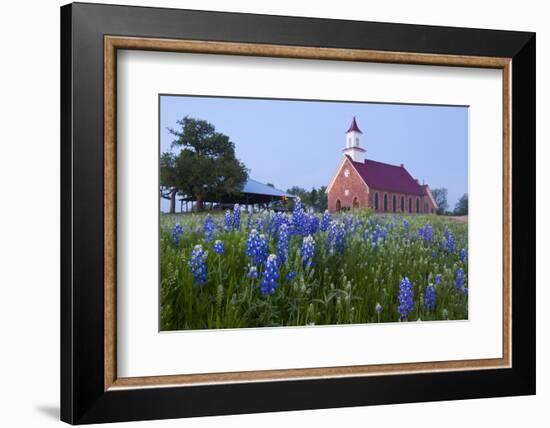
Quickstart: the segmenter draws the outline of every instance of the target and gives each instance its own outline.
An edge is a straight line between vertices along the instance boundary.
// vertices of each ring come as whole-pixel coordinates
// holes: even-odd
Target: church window
[[[384,194],[384,202],[383,200],[384,206],[384,212],[388,211],[388,205],[387,207],[388,203],[387,194]]]
[[[378,193],[379,192],[375,192],[374,199],[374,207],[375,211],[378,211],[379,208]]]
[[[396,204],[397,206],[396,201],[396,197],[397,196],[393,195],[392,202],[392,211],[395,212],[396,212],[397,209]]]

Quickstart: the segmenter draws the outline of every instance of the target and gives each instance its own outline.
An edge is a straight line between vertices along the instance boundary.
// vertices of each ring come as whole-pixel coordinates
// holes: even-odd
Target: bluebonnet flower
[[[414,296],[413,285],[407,277],[401,279],[399,286],[398,305],[398,313],[401,320],[407,320],[409,315],[414,309],[414,304],[413,300]]]
[[[377,314],[377,317],[379,323],[380,321],[380,316],[383,309],[381,305],[377,302],[375,306],[375,310]]]
[[[304,267],[310,267],[314,264],[312,259],[314,255],[315,247],[315,243],[314,238],[310,235],[309,235],[303,239],[301,250],[302,259]]]
[[[230,231],[233,230],[233,216],[230,210],[226,210],[225,212],[224,219],[224,228],[226,231]]]
[[[261,234],[259,236],[259,243],[257,253],[257,262],[260,264],[264,263],[268,255],[268,244],[265,235]]]
[[[248,267],[247,273],[247,277],[255,279],[258,278],[258,270],[256,266],[249,264]]]
[[[325,210],[324,214],[323,214],[320,226],[320,230],[324,232],[328,230],[331,220],[332,217],[328,210]]]
[[[451,253],[452,252],[454,251],[454,247],[455,243],[453,234],[451,233],[450,233],[447,239],[447,251]]]
[[[420,228],[418,232],[425,242],[431,242],[433,234],[433,230],[431,224],[427,224]]]
[[[432,311],[435,309],[436,299],[436,290],[433,284],[429,284],[426,289],[425,298],[425,306],[428,311]]]
[[[248,237],[246,244],[246,254],[251,260],[253,265],[258,265],[264,263],[267,256],[267,242],[264,235],[260,235],[256,229],[252,229]]]
[[[440,284],[442,280],[442,276],[441,274],[437,274],[435,277],[435,283],[436,285]]]
[[[365,229],[364,233],[364,237],[365,241],[368,241],[369,239],[369,230],[367,229]]]
[[[345,228],[342,224],[332,220],[329,227],[328,234],[326,242],[327,250],[329,252],[337,252],[341,254],[344,252],[345,244]]]
[[[297,235],[303,235],[307,234],[308,220],[304,211],[302,207],[301,199],[298,197],[296,197],[294,203],[294,207],[292,215],[292,221],[293,233]]]
[[[374,246],[378,245],[378,241],[380,240],[384,241],[387,235],[387,230],[385,227],[381,227],[378,223],[373,232],[372,241],[372,245]]]
[[[464,272],[463,268],[458,268],[456,272],[455,281],[455,288],[458,290],[462,291],[464,288],[465,277],[464,276]]]
[[[445,246],[448,252],[450,253],[454,251],[454,247],[455,243],[454,237],[451,231],[446,227],[444,231],[444,233],[446,240]]]
[[[277,281],[279,277],[277,258],[276,254],[271,254],[267,259],[266,266],[265,270],[263,274],[260,292],[261,290],[262,295],[266,295],[273,294],[278,285]]]
[[[205,239],[207,242],[212,241],[214,237],[215,225],[215,224],[210,214],[209,214],[205,217],[203,227],[204,229]]]
[[[467,250],[465,249],[461,249],[459,255],[461,263],[462,262],[464,262],[467,258]]]
[[[285,224],[286,226],[286,220],[285,216],[281,213],[280,212],[276,212],[271,221],[270,226],[270,234],[274,235],[278,233],[282,225]]]
[[[345,215],[343,219],[344,226],[347,231],[349,231],[353,229],[354,223],[354,219],[353,215]]]
[[[255,228],[256,230],[261,231],[264,229],[264,220],[262,217],[258,216],[256,219],[256,223]]]
[[[189,262],[189,266],[195,282],[197,284],[203,285],[206,281],[208,269],[206,263],[207,256],[208,252],[204,251],[202,245],[195,245],[190,257]]]
[[[180,223],[176,223],[173,230],[173,240],[176,246],[180,245],[179,244],[179,235],[182,235],[183,233],[183,229]]]
[[[432,254],[431,254],[434,259],[437,255],[436,251],[434,250],[432,250]]]
[[[403,225],[405,232],[408,232],[409,230],[409,223],[406,219],[403,221]]]
[[[280,226],[278,234],[277,251],[277,257],[280,264],[284,264],[287,260],[288,255],[289,243],[290,238],[289,233],[288,226],[284,223]]]
[[[218,254],[224,254],[225,250],[224,242],[220,240],[216,240],[213,247],[214,252]]]
[[[297,274],[297,272],[295,271],[291,271],[287,273],[286,278],[286,279],[290,281],[291,280],[295,278]]]
[[[296,196],[294,200],[294,204],[293,211],[299,211],[303,210],[301,199],[299,196]]]
[[[314,214],[310,214],[307,220],[308,224],[307,231],[309,235],[315,235],[317,232],[319,228],[319,221],[318,217]]]
[[[233,217],[233,229],[236,230],[240,230],[240,208],[239,204],[235,204],[233,208],[233,214],[232,219]]]

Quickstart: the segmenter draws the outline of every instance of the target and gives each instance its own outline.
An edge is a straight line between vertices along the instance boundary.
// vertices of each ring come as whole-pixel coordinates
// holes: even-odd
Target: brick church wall
[[[377,212],[382,213],[386,212],[390,213],[421,214],[430,214],[435,213],[436,209],[431,200],[428,196],[410,195],[369,188],[355,169],[348,158],[346,158],[339,169],[330,189],[328,193],[328,210],[333,213],[338,211],[338,200],[340,203],[340,209],[365,208],[370,208],[374,210],[375,204],[375,194],[378,193],[379,203]],[[386,211],[384,211],[384,194],[387,194],[388,202]],[[396,195],[396,208],[394,212],[393,208],[393,196]],[[401,210],[401,197],[404,197],[404,210]],[[346,169],[349,170],[349,177],[344,176]],[[409,210],[409,196],[411,199],[411,210]],[[416,203],[417,197],[419,201],[418,212]],[[353,204],[355,199],[356,205]]]
[[[341,208],[346,208],[351,209],[354,207],[353,203],[356,197],[357,208],[364,208],[369,206],[369,191],[368,187],[352,165],[347,157],[338,172],[333,184],[328,193],[328,210],[333,213],[337,211],[337,201],[340,201]],[[347,168],[350,174],[347,178],[344,173]],[[346,190],[348,190],[347,194],[346,196]]]
[[[388,192],[383,190],[371,189],[369,197],[369,206],[374,209],[375,205],[374,202],[375,194],[378,193],[379,200],[378,209],[376,212],[380,212],[414,214],[428,214],[435,213],[435,208],[428,196],[411,195],[400,193]],[[387,194],[388,200],[387,211],[384,211],[384,194]],[[401,209],[401,197],[404,197],[404,210]],[[396,206],[394,212],[393,199],[394,194],[396,198]],[[416,209],[416,201],[418,197],[419,203],[419,210]],[[409,210],[409,196],[411,199],[411,210]],[[431,210],[433,207],[433,213]]]

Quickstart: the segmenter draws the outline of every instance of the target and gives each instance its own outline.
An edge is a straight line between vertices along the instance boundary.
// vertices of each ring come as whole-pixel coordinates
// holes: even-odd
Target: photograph
[[[159,98],[159,229],[159,309],[160,331],[390,323],[396,322],[468,320],[468,106],[459,106],[201,96],[161,94]]]
[[[192,5],[162,4],[75,3],[22,9],[21,19],[8,19],[8,30],[24,40],[6,45],[13,51],[10,110],[27,112],[30,100],[37,104],[36,127],[49,135],[36,141],[36,162],[27,165],[34,174],[21,174],[23,156],[13,153],[3,157],[15,168],[5,177],[23,179],[4,200],[17,201],[37,175],[46,181],[35,205],[40,207],[40,223],[34,209],[3,210],[27,225],[40,225],[37,245],[47,246],[47,257],[28,258],[29,246],[14,221],[5,222],[15,239],[10,253],[24,255],[7,281],[7,324],[24,323],[7,330],[23,352],[9,352],[8,388],[24,398],[7,412],[8,426],[115,423],[181,424],[180,418],[189,418],[189,423],[263,426],[387,424],[388,419],[409,426],[442,424],[452,412],[456,426],[472,425],[480,414],[498,415],[502,428],[521,424],[527,415],[543,416],[539,364],[541,311],[537,312],[537,244],[544,246],[535,220],[547,227],[539,200],[537,139],[538,71],[537,50],[548,36],[540,14],[523,7],[461,7],[449,12],[432,4],[397,7],[383,3],[303,6]],[[7,149],[22,150],[21,130],[29,128],[29,114],[14,114],[14,133],[5,138]],[[26,368],[17,362],[51,345],[56,349]],[[40,380],[27,395],[20,372]],[[41,30],[36,33],[16,29],[22,21]],[[28,270],[36,287],[19,286]],[[21,340],[21,332],[36,331],[36,340]],[[24,317],[18,301],[31,304]],[[48,271],[59,291],[48,288]],[[27,77],[40,64],[40,78]],[[14,290],[23,290],[28,296],[9,295]]]

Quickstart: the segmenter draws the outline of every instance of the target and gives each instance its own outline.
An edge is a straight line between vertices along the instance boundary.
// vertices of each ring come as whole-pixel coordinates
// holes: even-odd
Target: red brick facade
[[[365,182],[352,165],[350,160],[346,157],[331,185],[328,192],[328,210],[331,212],[337,212],[342,208],[358,208],[370,206],[369,202],[370,190]],[[349,176],[345,177],[345,170],[349,171]],[[354,201],[356,202],[354,206]]]
[[[372,188],[370,188],[354,167],[349,158],[345,157],[328,188],[328,210],[333,213],[344,209],[363,208],[367,207],[377,212],[416,214],[435,214],[437,208],[429,194],[429,190],[427,186],[423,186],[424,191],[424,195],[398,193]]]

